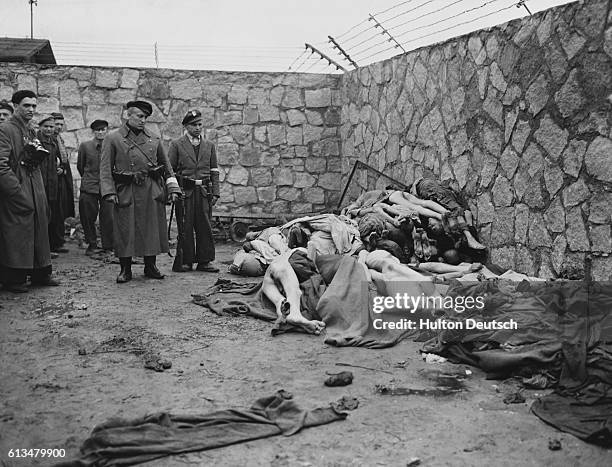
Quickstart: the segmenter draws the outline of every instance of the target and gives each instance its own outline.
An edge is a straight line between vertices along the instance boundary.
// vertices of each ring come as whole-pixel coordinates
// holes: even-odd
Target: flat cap
[[[37,98],[37,96],[33,91],[29,90],[20,90],[15,92],[12,96],[11,101],[14,104],[20,104],[23,99],[26,98]]]
[[[64,117],[62,113],[58,112],[52,112],[51,115],[54,119],[63,120],[64,120]]]
[[[10,111],[12,114],[14,111],[13,107],[7,102],[5,101],[0,101],[0,109],[4,109]]]
[[[130,101],[126,104],[126,108],[136,107],[149,116],[152,114],[153,108],[152,110],[152,105],[148,102],[140,100],[133,100],[135,101]]]
[[[109,125],[108,121],[101,119],[96,119],[90,124],[90,128],[95,131],[95,130],[103,128],[107,128]]]
[[[198,110],[191,110],[187,112],[182,121],[182,124],[185,125],[192,124],[198,121],[202,121],[202,115],[200,111]]]
[[[52,114],[50,115],[43,115],[39,121],[37,125],[42,126],[45,122],[49,121],[53,121],[56,119]]]

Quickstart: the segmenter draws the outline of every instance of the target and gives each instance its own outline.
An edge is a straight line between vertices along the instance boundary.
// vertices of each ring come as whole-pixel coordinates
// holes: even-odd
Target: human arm
[[[213,193],[212,204],[215,205],[220,197],[220,178],[218,165],[217,163],[216,148],[213,143],[211,148],[210,165],[210,173],[212,188]]]

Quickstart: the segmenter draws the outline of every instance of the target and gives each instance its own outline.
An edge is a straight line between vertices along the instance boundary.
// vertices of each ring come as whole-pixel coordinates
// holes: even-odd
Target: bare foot
[[[483,266],[481,263],[472,263],[469,268],[468,271],[471,272],[475,272],[481,270]]]
[[[483,250],[487,247],[483,245],[474,238],[469,231],[465,230],[464,233],[465,236],[469,247],[473,249],[479,250]]]
[[[301,327],[304,330],[308,333],[319,335],[321,331],[325,328],[325,323],[321,321],[313,320],[308,320],[301,315],[301,313],[297,312],[291,311],[286,318],[287,323]]]

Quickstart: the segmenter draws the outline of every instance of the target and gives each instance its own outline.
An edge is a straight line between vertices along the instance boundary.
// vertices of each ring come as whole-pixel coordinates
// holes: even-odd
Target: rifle
[[[184,199],[181,197],[174,203],[177,204],[177,210],[176,221],[178,234],[177,237],[176,253],[172,268],[173,272],[182,272],[183,260],[183,248],[184,236],[185,214],[185,210]]]

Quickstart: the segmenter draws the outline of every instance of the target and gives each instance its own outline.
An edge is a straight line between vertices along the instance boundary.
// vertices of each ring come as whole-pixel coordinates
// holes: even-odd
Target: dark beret
[[[33,91],[29,90],[19,90],[12,95],[11,102],[14,104],[20,104],[23,99],[26,98],[37,98],[37,96]]]
[[[64,117],[62,113],[58,112],[52,112],[51,115],[54,119],[59,119],[64,120]]]
[[[55,120],[55,117],[52,115],[45,115],[39,120],[38,125],[41,126],[46,122],[50,120]]]
[[[12,114],[14,111],[13,107],[7,102],[5,101],[0,101],[0,109],[4,109],[10,111]]]
[[[128,108],[135,107],[139,109],[149,116],[151,115],[153,110],[151,104],[145,101],[137,100],[133,101],[131,101],[126,104],[127,109]]]
[[[202,120],[202,115],[200,111],[198,110],[189,110],[185,116],[182,121],[182,124],[185,125],[191,124]]]
[[[96,119],[90,124],[90,128],[95,131],[95,130],[103,128],[107,128],[109,126],[108,121],[101,119]]]

